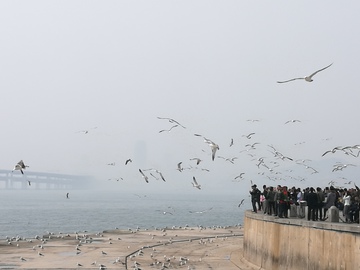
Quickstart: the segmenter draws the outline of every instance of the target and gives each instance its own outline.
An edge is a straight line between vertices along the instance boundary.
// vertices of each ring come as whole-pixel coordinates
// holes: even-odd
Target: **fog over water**
[[[238,1],[105,1],[1,1],[0,6],[1,43],[0,58],[0,96],[1,148],[0,169],[11,170],[20,159],[30,166],[23,171],[86,175],[95,179],[93,190],[121,192],[127,194],[181,194],[195,198],[200,194],[210,196],[216,193],[238,195],[239,199],[247,196],[251,181],[259,185],[326,186],[332,180],[338,186],[348,186],[349,181],[356,182],[359,171],[358,148],[321,155],[337,146],[354,146],[359,144],[357,117],[360,113],[358,103],[360,99],[358,72],[355,66],[359,61],[359,38],[356,34],[360,20],[358,14],[359,2],[351,1],[345,3],[322,1],[280,2],[262,3]],[[297,80],[281,84],[276,82],[306,76],[332,63],[332,66],[314,75],[313,82]],[[202,137],[193,134],[199,134],[220,146],[211,160],[211,149]],[[17,199],[26,202],[34,193],[29,192]],[[201,191],[192,186],[193,176],[201,186]],[[149,183],[144,182],[139,169],[147,175]],[[340,164],[349,166],[333,171]],[[165,179],[165,183],[155,170],[160,171]],[[198,166],[193,158],[202,159]],[[178,122],[170,121],[158,117],[170,118]],[[177,170],[179,162],[184,170]],[[127,158],[133,161],[125,165]]]

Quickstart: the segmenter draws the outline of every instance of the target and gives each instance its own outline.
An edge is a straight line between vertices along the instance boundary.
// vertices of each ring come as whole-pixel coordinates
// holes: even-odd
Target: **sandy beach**
[[[2,239],[0,243],[0,269],[198,269],[259,269],[242,259],[243,231],[242,227],[210,228],[171,227],[151,230],[131,229],[125,230],[115,229],[97,233],[77,232],[69,234],[61,233],[52,233],[30,239]]]

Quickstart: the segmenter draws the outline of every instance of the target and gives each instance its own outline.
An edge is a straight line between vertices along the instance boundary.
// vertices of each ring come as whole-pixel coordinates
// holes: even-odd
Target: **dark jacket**
[[[260,201],[260,199],[261,191],[257,188],[253,189],[250,192],[251,196],[251,200],[254,201]]]
[[[318,197],[317,193],[311,192],[310,191],[307,195],[306,199],[308,207],[313,208],[317,208],[318,206]]]

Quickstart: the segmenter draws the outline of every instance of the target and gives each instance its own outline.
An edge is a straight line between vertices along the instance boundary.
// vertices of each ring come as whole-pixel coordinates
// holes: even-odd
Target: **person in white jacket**
[[[349,192],[350,191],[345,191],[343,198],[344,207],[343,212],[343,214],[345,217],[346,222],[350,221],[349,214],[349,210],[351,202],[351,196]]]

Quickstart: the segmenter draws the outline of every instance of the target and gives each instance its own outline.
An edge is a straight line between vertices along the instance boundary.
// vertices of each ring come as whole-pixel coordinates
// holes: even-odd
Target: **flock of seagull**
[[[288,177],[279,178],[275,177],[272,174],[278,175],[282,173],[275,169],[280,166],[280,161],[289,161],[294,162],[294,158],[283,154],[282,152],[272,145],[268,145],[268,151],[272,153],[274,160],[267,161],[270,158],[265,156],[257,157],[255,151],[262,142],[251,142],[251,141],[256,134],[254,131],[241,136],[250,142],[245,144],[245,149],[243,149],[238,153],[245,153],[252,157],[251,161],[255,161],[255,165],[259,168],[265,168],[270,174],[265,176],[274,181]],[[202,138],[204,143],[209,146],[211,153],[211,160],[214,161],[216,157],[222,159],[234,165],[239,156],[226,157],[217,155],[217,153],[220,149],[219,145],[207,137],[197,133],[193,133],[194,136]],[[337,146],[323,153],[322,157],[331,153],[342,152],[349,156],[358,157],[360,152],[360,145],[354,145],[350,146]],[[149,183],[149,177],[166,182],[164,175],[158,168],[143,169],[139,168],[138,170],[141,176],[146,183]],[[186,127],[178,121],[172,118],[164,117],[157,117],[158,120],[170,122],[171,126],[160,130],[159,133],[172,132],[176,129],[186,129]],[[331,64],[314,72],[308,76],[295,78],[283,81],[277,81],[277,83],[285,83],[302,79],[308,82],[312,82],[315,75],[333,65]],[[303,163],[296,159],[295,163],[303,166],[313,174],[318,173],[320,172],[312,166],[309,165],[309,160]],[[177,170],[181,172],[187,169],[193,170],[198,169],[209,172],[209,169],[190,166],[191,167],[183,168],[183,162],[177,162]],[[23,174],[25,169],[29,166],[24,164],[23,160],[20,160],[14,167],[13,171],[18,170]],[[332,171],[334,172],[343,170],[349,166],[357,166],[353,164],[335,164]],[[193,175],[191,184],[195,188],[201,190],[201,186]],[[193,157],[188,160],[195,162],[197,167],[204,161],[199,157]],[[245,171],[241,172],[232,179],[235,181],[240,181],[244,179]],[[301,123],[301,120],[297,119],[290,119],[283,124],[296,123]],[[233,147],[236,143],[233,137],[230,140],[229,147]],[[128,165],[134,161],[130,158],[125,160],[125,165]],[[247,121],[254,123],[261,121],[258,119],[248,119]],[[90,129],[77,131],[88,135]],[[110,166],[115,166],[115,162],[106,164]],[[304,181],[304,178],[298,178],[295,180]],[[265,175],[265,172],[258,172],[262,175]],[[124,179],[121,176],[117,181]],[[96,129],[97,127],[91,128]]]

